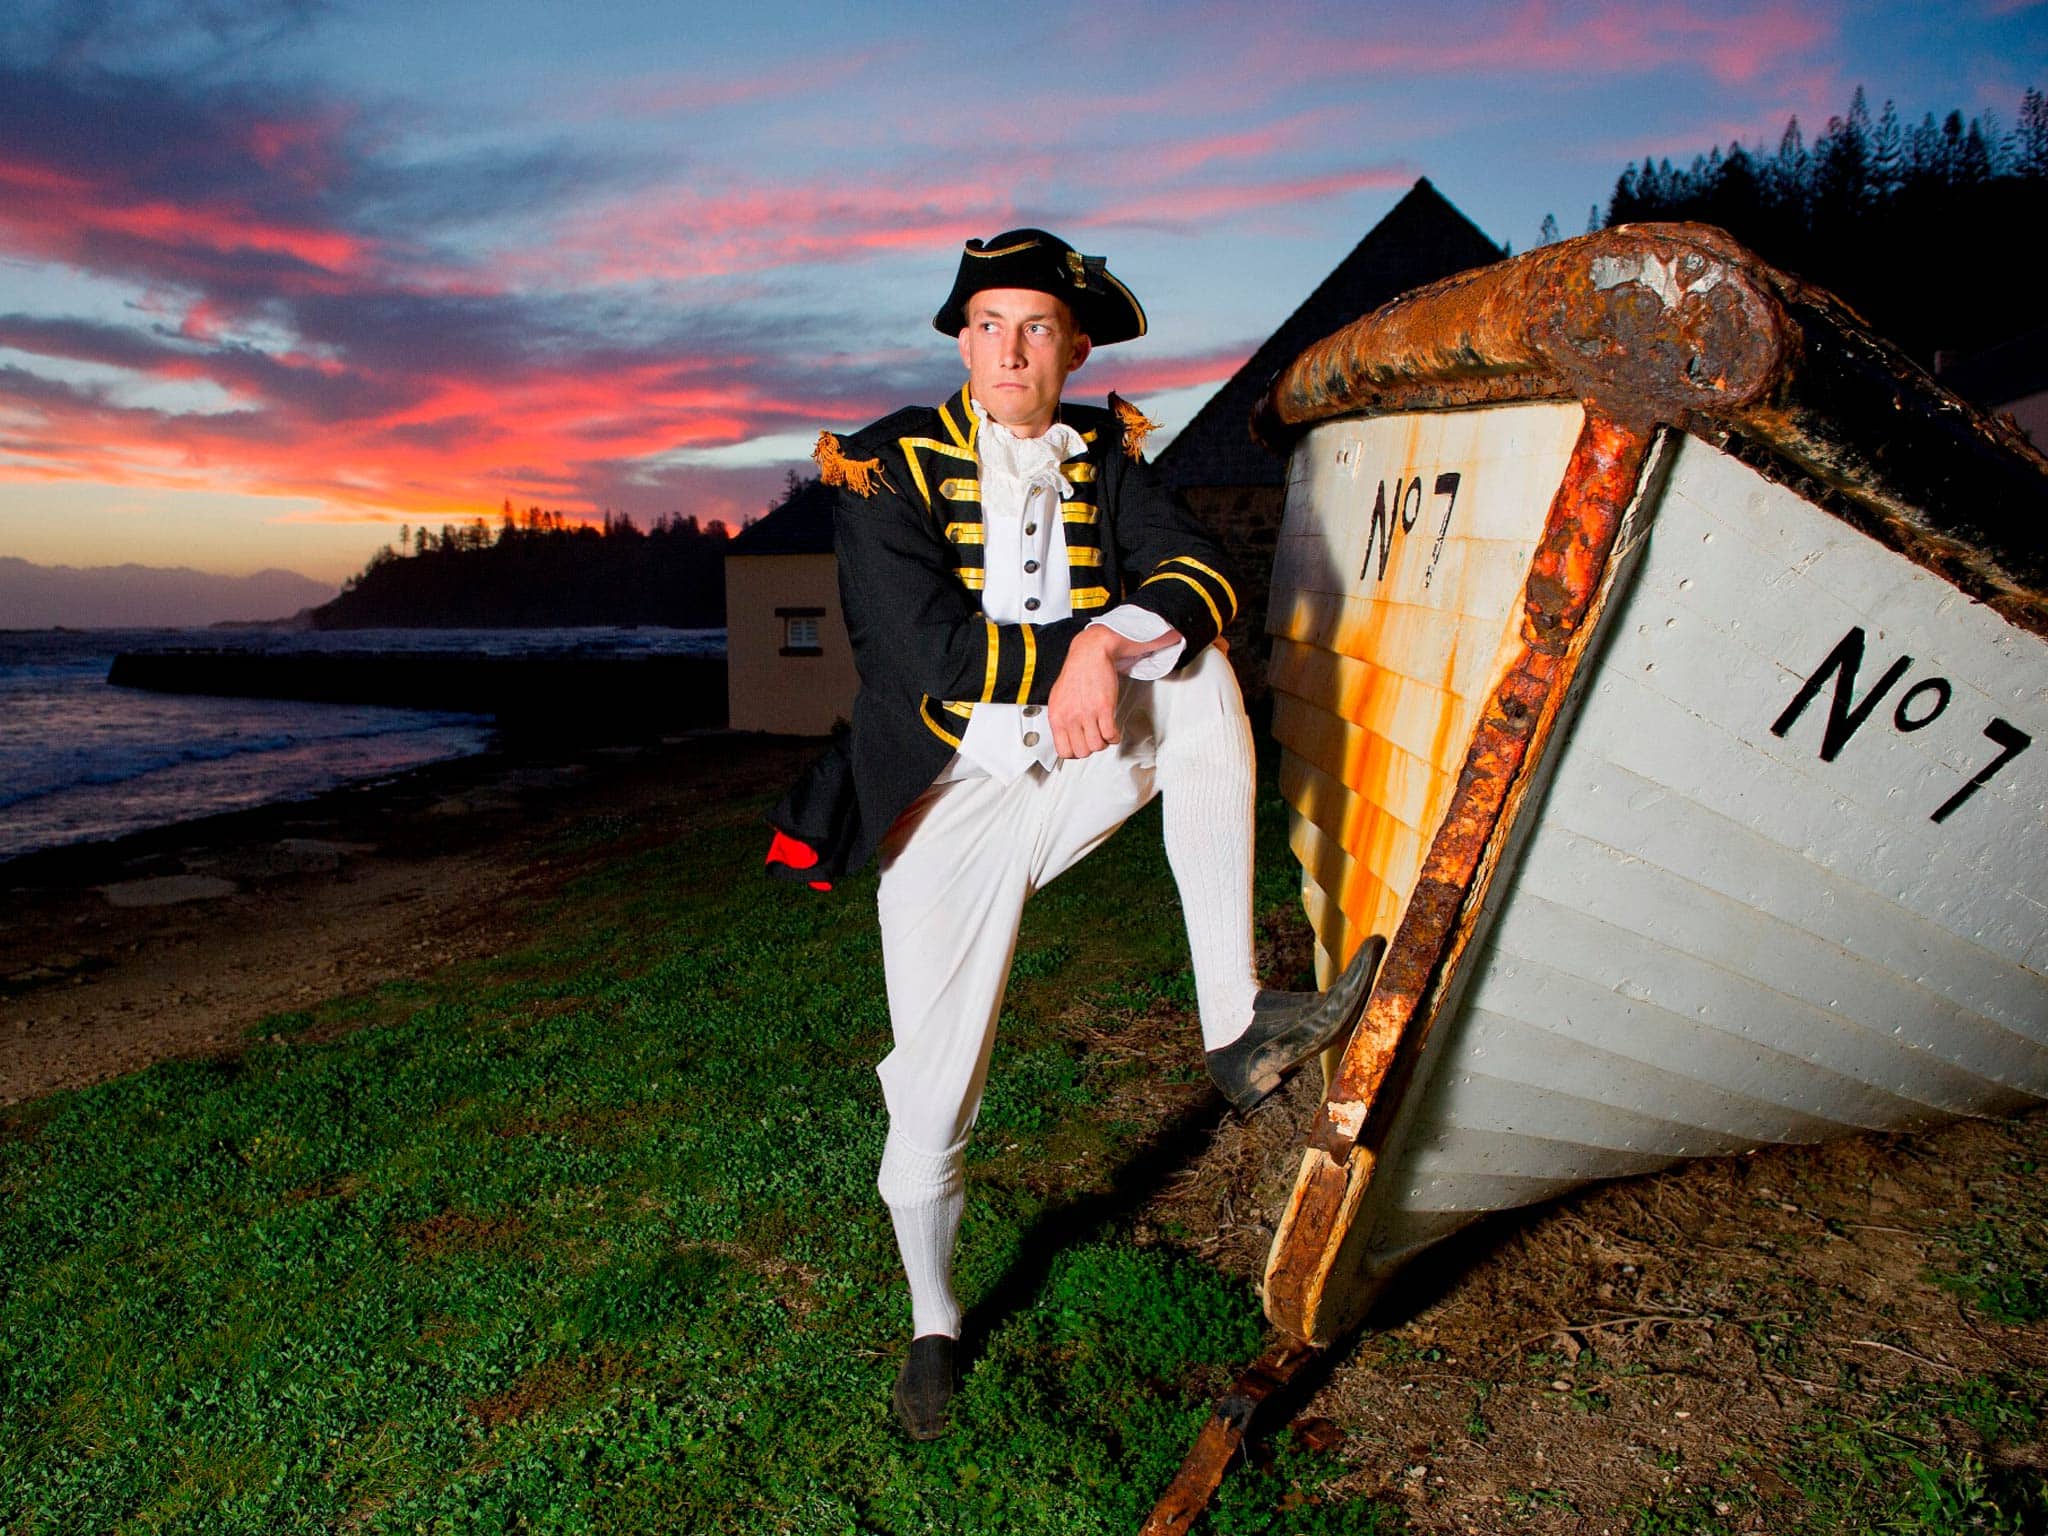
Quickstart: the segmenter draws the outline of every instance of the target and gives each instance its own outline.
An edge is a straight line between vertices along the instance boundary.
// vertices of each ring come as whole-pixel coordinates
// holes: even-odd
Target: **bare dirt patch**
[[[1773,1531],[1802,1500],[1793,1471],[1819,1421],[1878,1426],[1902,1391],[1951,1392],[2048,1373],[2048,1324],[1992,1322],[1940,1278],[1981,1262],[1955,1242],[1986,1209],[2006,1210],[2010,1181],[2048,1162],[2048,1115],[2003,1122],[1965,1122],[1922,1135],[1852,1140],[1692,1164],[1488,1222],[1432,1252],[1398,1279],[1362,1333],[1341,1348],[1299,1416],[1352,1467],[1337,1487],[1397,1500],[1418,1532],[1628,1532],[1645,1511],[1683,1508],[1712,1523],[1655,1525],[1656,1530]],[[1248,1122],[1222,1125],[1207,1151],[1145,1211],[1144,1223],[1158,1234],[1206,1233],[1194,1247],[1227,1270],[1256,1280],[1293,1175],[1315,1092],[1312,1073]],[[1951,1417],[1943,1431],[1997,1476],[2042,1479],[2048,1451],[2038,1435],[1995,1445]]]
[[[602,1350],[570,1360],[548,1361],[534,1368],[505,1390],[472,1401],[467,1406],[486,1430],[532,1418],[568,1403],[579,1401],[623,1378],[629,1362],[620,1355]]]
[[[398,1228],[397,1233],[413,1257],[435,1257],[450,1254],[496,1251],[519,1248],[529,1230],[526,1222],[517,1218],[487,1218],[468,1213],[448,1211]]]

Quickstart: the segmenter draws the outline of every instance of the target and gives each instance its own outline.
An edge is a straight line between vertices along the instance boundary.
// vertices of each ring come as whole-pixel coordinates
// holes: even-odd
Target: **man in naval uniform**
[[[1209,1072],[1232,1105],[1247,1111],[1353,1022],[1364,1001],[1376,947],[1322,995],[1261,991],[1254,973],[1251,926],[1253,747],[1237,684],[1218,639],[1240,604],[1223,552],[1140,457],[1149,421],[1112,394],[1108,409],[1063,403],[1062,387],[1095,348],[1145,334],[1143,309],[1103,264],[1039,229],[968,241],[935,329],[956,340],[969,379],[946,404],[900,411],[843,441],[820,435],[821,478],[842,489],[834,527],[843,606],[861,680],[849,740],[777,806],[771,871],[820,885],[879,854],[879,913],[894,1047],[878,1068],[890,1120],[877,1187],[889,1208],[911,1291],[913,1339],[894,1388],[895,1409],[909,1435],[924,1440],[944,1433],[961,1315],[950,1281],[962,1201],[962,1155],[977,1113],[1025,899],[1099,844],[1156,794],[1163,798],[1165,846],[1186,919]]]

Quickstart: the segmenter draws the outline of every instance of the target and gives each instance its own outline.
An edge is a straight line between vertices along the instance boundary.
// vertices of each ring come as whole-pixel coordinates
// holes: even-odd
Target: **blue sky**
[[[820,427],[844,428],[957,383],[953,346],[928,328],[962,238],[1038,223],[1102,254],[1147,303],[1153,333],[1091,359],[1074,392],[1119,388],[1177,426],[1422,174],[1495,239],[1529,247],[1546,212],[1575,234],[1629,159],[1690,155],[1733,138],[1773,146],[1789,115],[1817,134],[1859,85],[1912,120],[1955,107],[2012,122],[2026,86],[2048,84],[2048,3],[2032,0],[1901,3],[1581,3],[931,6],[855,5],[192,0],[31,0],[0,61],[0,551],[48,564],[179,564],[235,574],[275,565],[338,580],[408,525],[494,515],[499,503],[740,519],[760,512]]]

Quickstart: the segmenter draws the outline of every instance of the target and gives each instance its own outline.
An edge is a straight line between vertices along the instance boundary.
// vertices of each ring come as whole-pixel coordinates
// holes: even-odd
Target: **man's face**
[[[968,325],[959,334],[960,355],[969,372],[972,393],[992,418],[1020,437],[1040,437],[1054,422],[1066,376],[1083,364],[1090,350],[1090,340],[1078,331],[1067,303],[1051,295],[1024,289],[990,289],[975,293],[966,306]]]

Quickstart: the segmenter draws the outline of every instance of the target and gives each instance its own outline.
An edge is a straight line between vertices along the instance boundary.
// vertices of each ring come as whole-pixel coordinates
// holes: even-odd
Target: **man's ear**
[[[963,367],[967,367],[971,370],[971,363],[969,345],[970,327],[963,327],[958,334],[958,343],[959,353]]]
[[[1092,349],[1092,340],[1085,333],[1075,336],[1068,372],[1076,371],[1085,363]]]

